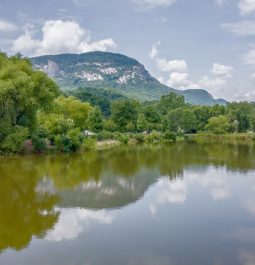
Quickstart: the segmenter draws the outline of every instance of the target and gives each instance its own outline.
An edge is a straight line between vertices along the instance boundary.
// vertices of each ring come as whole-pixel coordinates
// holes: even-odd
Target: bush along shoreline
[[[56,83],[44,73],[33,69],[30,60],[19,55],[9,56],[0,52],[0,154],[20,153],[75,152],[98,148],[114,146],[118,144],[139,143],[147,143],[152,144],[182,141],[186,138],[198,141],[221,141],[254,143],[255,125],[255,104],[247,102],[234,102],[227,105],[197,106],[186,103],[183,96],[171,93],[162,96],[159,101],[142,102],[124,97],[117,97],[107,93],[93,94],[94,88],[79,89],[79,93],[62,92]]]

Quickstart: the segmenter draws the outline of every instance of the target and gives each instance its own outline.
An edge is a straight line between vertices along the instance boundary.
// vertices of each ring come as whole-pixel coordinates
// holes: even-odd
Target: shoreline
[[[75,153],[84,153],[90,151],[106,150],[123,145],[129,146],[130,145],[135,145],[142,144],[140,145],[148,144],[159,145],[157,144],[177,143],[181,143],[187,141],[192,141],[201,144],[221,143],[224,144],[236,144],[255,145],[255,133],[235,133],[223,134],[219,135],[206,133],[199,133],[197,134],[187,134],[183,137],[174,141],[160,141],[153,143],[148,142],[144,141],[145,142],[140,142],[133,138],[129,139],[128,143],[124,143],[119,140],[113,139],[108,139],[97,141],[95,142],[95,146],[91,148],[81,150],[74,152],[60,152],[53,148],[48,149],[43,151],[36,151],[32,148],[26,149],[19,153],[0,153],[0,157],[8,156],[12,157],[15,156],[38,155],[59,154],[68,153],[66,154]]]

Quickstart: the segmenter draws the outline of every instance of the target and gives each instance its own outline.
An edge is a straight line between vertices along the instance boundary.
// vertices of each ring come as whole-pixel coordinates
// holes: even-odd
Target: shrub
[[[111,139],[114,139],[114,134],[112,132],[106,131],[102,131],[97,134],[96,135],[96,139],[99,141]]]
[[[128,135],[124,134],[120,134],[119,138],[118,139],[121,143],[126,144],[128,143],[129,139]]]
[[[61,135],[59,134],[54,137],[54,142],[57,148],[57,150],[64,152],[74,152],[80,149],[82,145],[83,139],[83,137],[81,133],[79,128],[77,128],[69,131],[68,131],[67,135]]]
[[[153,132],[145,137],[145,141],[149,143],[160,143],[162,140],[162,134],[156,131],[153,131]]]
[[[103,122],[103,126],[104,130],[111,132],[113,132],[117,130],[117,125],[110,119],[108,120],[104,120]]]
[[[163,135],[163,138],[168,141],[176,141],[177,136],[176,133],[170,131],[166,131]]]
[[[32,135],[31,139],[34,147],[37,151],[42,151],[47,149],[46,137],[48,136],[48,133],[46,129],[41,127]]]
[[[0,149],[5,152],[9,152],[16,153],[21,151],[22,149],[22,145],[27,138],[29,134],[28,129],[24,127],[20,126],[15,126],[12,130],[11,132],[4,140],[0,145]]]
[[[139,143],[143,143],[145,140],[145,136],[143,134],[139,133],[140,134],[136,134],[135,137],[134,137],[138,144]]]
[[[82,145],[83,140],[83,136],[82,135],[79,128],[74,128],[76,129],[73,129],[69,131],[68,130],[67,137],[69,138],[70,142],[70,150],[72,151],[76,151],[80,149]]]
[[[84,150],[88,150],[93,149],[96,147],[96,140],[91,138],[85,138],[83,141],[82,145],[82,149]]]

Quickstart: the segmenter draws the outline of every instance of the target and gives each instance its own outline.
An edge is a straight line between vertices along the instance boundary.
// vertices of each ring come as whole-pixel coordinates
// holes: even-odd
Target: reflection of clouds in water
[[[230,188],[228,184],[228,180],[227,178],[228,174],[225,170],[212,167],[210,167],[204,171],[199,171],[193,172],[187,169],[184,173],[184,178],[169,180],[168,177],[162,177],[157,184],[157,188],[158,192],[154,201],[150,204],[149,209],[152,216],[155,217],[157,213],[157,205],[168,203],[180,204],[184,204],[186,200],[189,186],[193,184],[197,184],[205,188],[210,190],[211,195],[214,201],[219,201],[227,199],[231,196]]]
[[[242,265],[254,265],[255,263],[255,251],[251,251],[241,250],[239,254],[239,257]]]
[[[230,191],[226,189],[222,188],[215,188],[213,189],[212,190],[212,196],[215,201],[222,200],[226,199],[226,198],[230,197]]]
[[[160,191],[158,196],[157,201],[159,203],[179,203],[181,204],[185,202],[186,198],[187,189],[185,181],[184,181],[180,179],[175,179],[177,180],[171,181],[162,181],[158,184],[162,187],[162,191]]]
[[[187,172],[187,177],[185,175],[185,179],[186,179],[186,177],[188,182],[194,182],[198,183],[204,187],[205,188],[210,188],[212,197],[215,201],[224,200],[231,196],[231,195],[228,184],[227,177],[228,173],[224,170],[211,167],[205,172],[198,172],[195,174],[191,172]]]
[[[77,209],[62,209],[60,215],[59,220],[54,229],[47,235],[46,239],[50,241],[54,241],[58,242],[64,240],[71,240],[76,238],[84,231],[89,229],[91,222],[97,222],[103,224],[111,224],[114,218],[110,214],[103,210],[99,211],[95,211],[83,209],[75,208]]]

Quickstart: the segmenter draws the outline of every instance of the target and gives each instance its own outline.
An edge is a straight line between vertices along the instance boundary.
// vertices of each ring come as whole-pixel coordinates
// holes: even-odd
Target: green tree
[[[148,129],[148,123],[146,119],[144,114],[142,113],[140,113],[138,117],[137,124],[137,128],[139,132],[140,130],[140,132]]]
[[[248,130],[252,130],[254,121],[255,113],[254,107],[250,103],[246,102],[242,102],[238,103],[234,102],[235,103],[230,103],[227,108],[227,112],[230,120],[232,123],[235,122],[239,125],[237,126],[238,132],[245,132]]]
[[[165,122],[165,129],[169,130],[173,132],[178,132],[176,131],[182,130],[186,133],[190,133],[195,131],[197,122],[196,117],[193,111],[190,109],[177,108],[177,109],[172,110],[168,113],[164,122]]]
[[[89,113],[92,108],[89,103],[84,103],[72,96],[70,97],[59,96],[54,102],[55,103],[55,107],[53,111],[54,112],[58,114],[64,115],[64,117],[68,119],[72,119],[74,121],[75,127],[79,127],[81,129],[85,129],[87,125],[87,121],[89,114]]]
[[[97,108],[93,108],[89,113],[88,122],[89,129],[93,131],[94,132],[98,132],[102,130],[103,128],[103,123],[102,114],[99,108],[95,107]]]
[[[53,101],[59,93],[59,89],[52,79],[48,78],[47,75],[42,72],[33,70],[31,64],[28,59],[24,59],[20,55],[9,57],[5,53],[0,53],[0,149],[6,149],[8,145],[8,141],[13,141],[10,143],[14,148],[9,148],[17,151],[20,147],[20,141],[16,141],[10,140],[15,138],[18,130],[20,134],[21,126],[24,132],[27,128],[31,133],[36,129],[37,125],[36,115],[38,110],[50,110],[53,105]]]
[[[230,124],[226,116],[221,115],[217,117],[214,117],[210,118],[208,123],[205,128],[212,133],[217,134],[224,134],[228,132],[230,128]]]
[[[137,120],[139,103],[137,101],[128,99],[130,100],[121,100],[115,101],[112,105],[112,119],[117,126],[120,131],[125,131],[127,130],[126,126],[130,123],[133,123],[135,127],[136,126]]]
[[[171,93],[162,96],[158,104],[158,108],[161,114],[165,115],[171,110],[172,110],[186,106],[185,105],[185,100],[183,96],[180,96],[175,93],[171,92]]]

